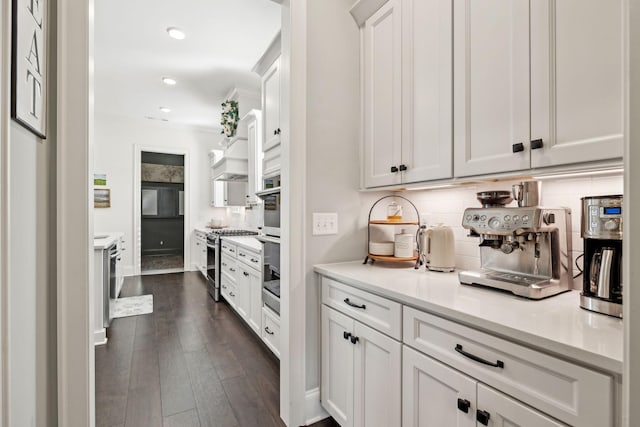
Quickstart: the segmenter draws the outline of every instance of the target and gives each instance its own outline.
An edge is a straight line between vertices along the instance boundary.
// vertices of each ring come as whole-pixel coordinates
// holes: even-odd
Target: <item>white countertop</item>
[[[193,230],[199,231],[206,234],[210,233],[212,230],[213,229],[203,226],[198,226],[193,228],[195,229]]]
[[[493,290],[459,284],[457,273],[441,273],[425,271],[424,266],[418,270],[404,266],[365,264],[360,261],[342,263],[317,265],[313,269],[318,273],[344,283],[399,302],[506,338],[510,340],[617,374],[622,374],[623,364],[623,320],[584,310],[579,307],[579,291],[573,291],[536,301],[529,300]]]
[[[116,242],[120,238],[125,234],[121,232],[94,232],[94,250],[102,250],[107,248]]]
[[[251,250],[255,252],[262,253],[262,244],[253,236],[223,236],[222,238],[223,240],[243,247],[246,249]]]

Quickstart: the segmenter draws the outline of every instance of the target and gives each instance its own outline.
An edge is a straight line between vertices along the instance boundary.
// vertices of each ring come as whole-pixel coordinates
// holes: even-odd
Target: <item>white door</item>
[[[268,70],[263,77],[262,81],[263,123],[264,134],[263,141],[263,149],[266,150],[280,143],[280,135],[281,131],[280,126],[280,58],[278,58]]]
[[[401,422],[401,361],[402,344],[397,341],[372,329],[355,320],[354,333],[355,346],[354,361],[354,402],[353,425],[357,427],[377,427],[400,426]]]
[[[247,270],[249,269],[239,264],[238,262],[236,275],[237,303],[237,311],[242,317],[248,320],[251,311],[250,307],[251,295],[250,296],[251,288],[251,283],[250,274]]]
[[[526,169],[530,167],[530,126],[529,5],[529,0],[456,0],[454,7],[454,176],[465,176]]]
[[[477,400],[480,413],[478,413],[478,427],[485,425],[489,425],[493,427],[566,427],[567,425],[551,418],[497,391],[479,383],[477,387]],[[483,419],[487,419],[486,424]]]
[[[623,154],[623,91],[624,37],[623,0],[574,0],[548,1],[532,2],[531,31],[532,78],[531,85],[531,140],[542,140],[542,147],[531,151],[531,167],[541,167],[615,158],[621,158]]]
[[[259,334],[261,333],[262,309],[262,281],[259,273],[249,267],[246,271],[249,275],[249,291],[250,297],[249,297],[248,320],[249,325]]]
[[[350,427],[354,425],[353,420],[354,374],[353,369],[354,345],[350,340],[354,325],[354,320],[322,304],[322,353],[321,357],[322,363],[321,398],[323,406],[336,421],[343,427]]]
[[[365,22],[363,30],[364,114],[363,145],[364,187],[374,187],[401,183],[400,167],[401,163],[402,111],[402,57],[401,0],[390,0]]]
[[[474,427],[476,423],[476,381],[457,371],[441,363],[406,346],[403,346],[403,394],[402,427]]]
[[[447,178],[452,177],[452,142],[452,0],[403,0],[402,7],[403,18],[402,87],[402,164],[406,167],[406,171],[402,172],[402,179],[405,183]]]

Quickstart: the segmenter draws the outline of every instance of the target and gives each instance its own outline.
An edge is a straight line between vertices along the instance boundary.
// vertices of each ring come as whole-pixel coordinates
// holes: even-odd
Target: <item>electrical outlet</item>
[[[313,235],[334,235],[338,233],[338,217],[337,213],[313,213]]]

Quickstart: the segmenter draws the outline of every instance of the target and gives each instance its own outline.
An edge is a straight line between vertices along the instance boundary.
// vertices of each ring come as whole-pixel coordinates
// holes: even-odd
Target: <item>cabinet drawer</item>
[[[237,268],[237,261],[226,254],[222,254],[221,259],[221,264],[220,268],[222,273],[225,273],[230,276],[231,279],[235,281],[236,274]]]
[[[227,254],[232,257],[234,258],[236,257],[237,249],[236,245],[228,243],[223,239],[221,243],[221,246],[222,254]]]
[[[266,307],[263,306],[262,311],[262,330],[261,335],[264,342],[279,359],[280,356],[280,321],[279,316]]]
[[[237,300],[238,296],[237,291],[236,284],[225,275],[222,275],[221,280],[221,294],[227,301],[232,308],[236,309],[237,305]]]
[[[603,374],[543,353],[405,306],[403,337],[404,343],[548,414],[574,426],[613,426],[613,378]],[[490,366],[486,363],[499,364],[503,366]],[[474,361],[471,357],[482,359]]]
[[[322,302],[327,305],[334,308],[379,331],[399,340],[401,339],[401,335],[402,313],[400,304],[389,300],[349,286],[335,281],[324,276],[322,279]]]
[[[238,246],[237,249],[237,256],[240,261],[253,268],[258,271],[261,271],[261,255],[256,252],[248,250]]]

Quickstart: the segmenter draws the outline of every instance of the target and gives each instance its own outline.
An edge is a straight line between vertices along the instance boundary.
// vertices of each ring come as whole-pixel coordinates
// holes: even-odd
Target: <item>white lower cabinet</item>
[[[323,304],[322,309],[322,376],[321,397],[324,407],[342,427],[360,426],[373,427],[399,426],[401,421],[401,343]]]
[[[466,375],[404,345],[403,350],[403,427],[469,427],[485,425],[503,427],[558,427],[567,425],[550,418],[542,413],[483,384]]]
[[[262,327],[261,336],[266,346],[280,359],[280,320],[279,315],[275,313],[267,307],[265,305],[262,309]]]
[[[237,281],[240,294],[240,303],[238,309],[239,313],[243,316],[250,326],[256,333],[260,333],[262,312],[262,284],[260,274],[251,268],[238,263]]]

